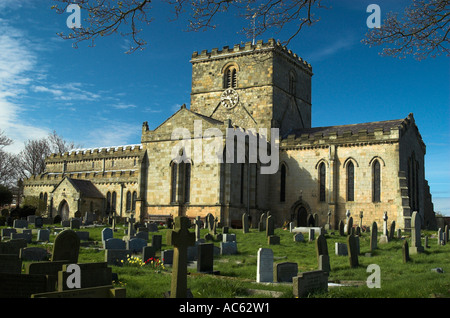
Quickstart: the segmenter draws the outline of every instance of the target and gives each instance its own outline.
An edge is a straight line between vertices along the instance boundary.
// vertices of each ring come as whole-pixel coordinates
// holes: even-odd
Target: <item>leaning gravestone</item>
[[[411,219],[411,245],[409,248],[409,253],[411,254],[415,254],[423,252],[424,250],[423,246],[421,244],[421,221],[420,216],[417,212],[413,212]]]
[[[242,216],[242,221],[243,233],[248,233],[249,231],[248,214],[246,213],[245,212]]]
[[[316,242],[316,251],[318,263],[320,264],[320,257],[321,255],[328,259],[328,264],[326,263],[326,259],[322,264],[324,265],[328,265],[328,268],[325,266],[326,267],[322,269],[326,271],[326,272],[330,272],[329,263],[329,256],[327,242],[325,236],[322,234],[318,236],[315,242]]]
[[[267,282],[272,283],[273,281],[273,253],[272,249],[264,248],[259,248],[257,255],[257,275],[256,282]]]
[[[68,229],[64,230],[57,235],[54,242],[52,256],[51,260],[56,261],[65,260],[71,263],[78,263],[78,258],[80,246],[80,240],[77,234],[72,230]]]

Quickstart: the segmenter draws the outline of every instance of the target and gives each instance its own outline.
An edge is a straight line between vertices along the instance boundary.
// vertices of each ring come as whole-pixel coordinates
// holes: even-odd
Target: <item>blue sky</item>
[[[82,42],[77,49],[72,48],[72,43],[59,38],[55,33],[67,31],[66,20],[70,13],[60,15],[51,10],[52,0],[0,0],[0,128],[16,142],[5,150],[18,153],[27,139],[44,137],[54,130],[68,140],[72,140],[84,147],[114,146],[140,143],[142,121],[148,121],[151,130],[175,112],[184,103],[189,106],[191,81],[191,65],[189,61],[193,52],[250,41],[240,32],[245,23],[231,12],[218,17],[216,29],[203,32],[185,32],[187,24],[184,18],[169,22],[174,16],[168,5],[158,1],[153,2],[153,22],[146,27],[142,33],[148,44],[145,50],[125,55],[128,40],[118,35],[97,40],[93,48]],[[370,48],[360,42],[368,30],[366,20],[369,15],[365,10],[372,2],[380,5],[382,18],[390,11],[402,11],[411,1],[344,0],[323,2],[331,8],[315,12],[322,20],[304,31],[289,44],[289,48],[311,64],[314,72],[312,94],[312,126],[325,126],[404,118],[412,112],[427,147],[426,162],[426,177],[429,182],[436,210],[450,215],[450,74],[450,59],[446,57],[417,61],[412,57],[400,60],[379,55],[380,48]],[[284,41],[294,26],[278,33],[274,30],[257,39],[273,38]]]

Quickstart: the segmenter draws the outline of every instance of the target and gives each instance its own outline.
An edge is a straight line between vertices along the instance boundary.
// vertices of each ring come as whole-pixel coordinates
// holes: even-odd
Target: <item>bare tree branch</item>
[[[419,60],[444,54],[450,57],[450,41],[449,37],[450,27],[450,0],[413,0],[413,4],[405,10],[403,17],[393,13],[389,13],[382,26],[374,29],[366,35],[367,37],[362,42],[371,46],[388,45],[381,51],[381,55],[402,58],[412,54]]]

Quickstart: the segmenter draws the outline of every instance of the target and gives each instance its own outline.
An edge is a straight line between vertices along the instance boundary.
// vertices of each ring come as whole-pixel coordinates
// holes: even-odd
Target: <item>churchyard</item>
[[[350,227],[326,231],[322,228],[296,228],[287,224],[282,228],[273,228],[267,219],[264,228],[222,228],[212,222],[210,228],[204,225],[208,223],[204,220],[191,220],[184,224],[190,229],[172,230],[163,224],[141,225],[117,223],[113,232],[110,225],[99,224],[84,226],[76,221],[72,224],[42,224],[38,229],[33,223],[11,226],[1,226],[2,241],[0,247],[0,297],[35,297],[100,297],[157,298],[169,297],[171,290],[195,298],[380,298],[433,298],[450,297],[450,243],[444,229],[437,231],[422,230],[412,234],[390,227],[391,233],[385,233],[387,227],[380,224],[375,238],[374,232],[364,231],[354,224]],[[78,264],[81,275],[81,287],[76,285],[76,278],[70,276],[76,272],[69,264]],[[172,252],[178,245],[184,252]],[[173,264],[180,255],[179,268]],[[41,282],[44,273],[51,277]],[[21,286],[32,290],[20,290]]]

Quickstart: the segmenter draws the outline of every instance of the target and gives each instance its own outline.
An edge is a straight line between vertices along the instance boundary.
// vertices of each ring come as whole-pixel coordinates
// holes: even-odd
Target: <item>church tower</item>
[[[216,48],[210,51],[194,52],[191,61],[193,67],[192,74],[192,84],[190,110],[199,114],[222,121],[229,119],[232,124],[246,129],[253,128],[257,129],[262,128],[279,128],[280,137],[294,129],[311,128],[311,88],[312,66],[272,38],[266,44],[261,40],[254,45],[249,41],[243,46],[237,44],[233,48],[225,47],[220,51]]]

